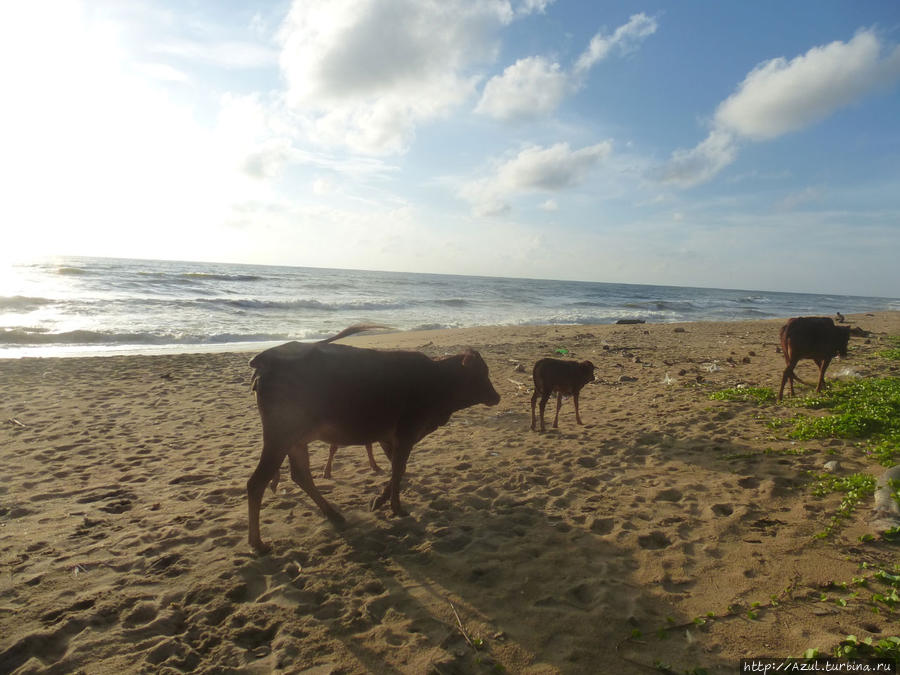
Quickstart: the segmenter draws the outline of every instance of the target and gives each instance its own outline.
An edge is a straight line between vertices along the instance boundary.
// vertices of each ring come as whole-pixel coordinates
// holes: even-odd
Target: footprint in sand
[[[610,518],[598,518],[593,520],[590,526],[591,531],[596,534],[602,535],[609,534],[613,529],[615,522],[614,518],[608,517]]]
[[[732,504],[716,504],[712,505],[711,509],[714,514],[721,517],[728,516],[732,514],[734,510]]]
[[[675,488],[671,488],[660,491],[656,496],[656,500],[665,501],[676,502],[681,500],[683,496],[681,491]]]
[[[662,549],[668,546],[672,543],[668,536],[664,532],[658,531],[654,531],[652,532],[638,537],[638,543],[641,548],[652,550]]]

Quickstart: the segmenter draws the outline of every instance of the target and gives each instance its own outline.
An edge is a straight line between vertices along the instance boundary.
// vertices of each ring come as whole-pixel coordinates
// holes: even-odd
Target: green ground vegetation
[[[734,387],[715,392],[710,395],[710,399],[717,400],[744,402],[750,402],[759,405],[770,403],[775,401],[775,395],[773,389],[766,387]]]
[[[873,378],[834,383],[825,393],[801,400],[799,405],[815,409],[827,409],[831,414],[820,416],[798,416],[794,421],[794,427],[789,436],[801,440],[829,437],[870,440],[867,454],[884,466],[891,466],[900,461],[900,378]]]
[[[889,345],[891,345],[888,349],[880,351],[879,354],[882,358],[893,360],[900,360],[900,337],[889,337],[887,340]]]

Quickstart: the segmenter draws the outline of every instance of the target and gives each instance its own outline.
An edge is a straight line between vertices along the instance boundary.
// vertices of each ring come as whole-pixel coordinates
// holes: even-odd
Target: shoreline
[[[244,353],[264,350],[289,341],[285,339],[250,342],[174,344],[90,345],[30,345],[0,349],[0,361],[28,358],[84,358],[116,356],[197,354],[218,353]],[[690,321],[669,321],[655,322],[643,320],[639,323],[631,324],[606,323],[600,324],[519,324],[515,325],[495,324],[447,328],[406,330],[396,329],[354,337],[348,340],[359,340],[378,335],[403,336],[396,341],[406,344],[417,342],[416,336],[449,333],[460,333],[499,330],[516,331],[520,329],[544,330],[557,328],[586,329],[631,325],[640,326],[685,326],[699,324],[723,324],[727,325],[757,322],[785,322],[788,316],[767,318],[741,318],[717,321],[702,319]],[[845,315],[846,323],[851,324],[855,321],[865,321],[866,317],[884,314],[900,314],[900,310],[876,310],[871,312],[859,312]],[[318,341],[314,339],[301,342],[313,342]]]
[[[258,557],[248,548],[246,483],[260,456],[261,428],[250,386],[249,352],[0,359],[0,605],[0,671],[121,673],[170,671],[219,672],[492,672],[493,666],[531,675],[608,672],[638,675],[660,660],[677,672],[702,667],[715,674],[733,673],[741,657],[794,657],[813,647],[824,654],[849,634],[877,639],[897,634],[897,610],[872,613],[873,569],[892,569],[897,545],[859,539],[870,532],[871,499],[861,504],[831,538],[817,538],[841,504],[842,494],[813,497],[810,483],[827,462],[838,460],[837,476],[884,473],[850,438],[795,442],[779,427],[805,411],[786,398],[783,405],[715,401],[708,394],[736,386],[777,388],[784,362],[776,350],[782,318],[750,321],[482,327],[350,336],[345,345],[417,350],[436,358],[473,346],[486,360],[501,404],[462,410],[413,448],[402,492],[408,518],[367,509],[387,478],[370,470],[362,447],[342,448],[335,457],[333,480],[321,478],[328,446],[310,445],[312,472],[323,494],[349,521],[336,530],[282,468],[280,491],[262,498],[262,531],[273,553]],[[530,431],[531,364],[558,351],[595,363],[597,381],[581,391],[582,426],[576,425],[571,401],[563,401],[559,425],[541,434]],[[891,336],[900,336],[900,312],[882,311],[846,316],[872,335],[851,338],[849,358],[833,361],[825,378],[900,377],[900,365],[879,356]],[[804,360],[797,374],[814,382],[815,365]]]

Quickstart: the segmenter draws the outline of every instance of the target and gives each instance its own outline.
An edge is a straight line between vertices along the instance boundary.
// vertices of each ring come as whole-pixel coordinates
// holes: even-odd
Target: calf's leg
[[[331,479],[332,473],[332,465],[334,456],[339,446],[335,444],[330,446],[328,459],[325,467],[323,477],[327,479]]]
[[[375,461],[374,457],[371,443],[365,444],[367,452],[370,467],[374,473],[381,473],[382,471]]]
[[[536,422],[535,411],[536,402],[540,395],[540,392],[536,386],[531,399],[531,430],[535,431]]]
[[[539,406],[540,418],[540,431],[543,432],[545,431],[545,427],[544,418],[546,405],[548,401],[550,396],[550,392],[546,392],[541,395]]]
[[[558,428],[558,418],[562,400],[563,396],[561,392],[558,392],[557,395],[556,407],[556,411],[554,420],[553,424],[553,428]]]
[[[576,423],[583,426],[583,422],[580,417],[579,406],[579,392],[573,392],[573,399],[576,415]]]

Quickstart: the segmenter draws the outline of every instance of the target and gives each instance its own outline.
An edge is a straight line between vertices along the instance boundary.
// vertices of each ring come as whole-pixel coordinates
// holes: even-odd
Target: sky
[[[525,0],[282,0],[245,3],[232,0],[16,1],[0,9],[0,223],[0,258],[70,255],[131,257],[886,296],[900,297],[900,4],[891,0],[712,2]]]

